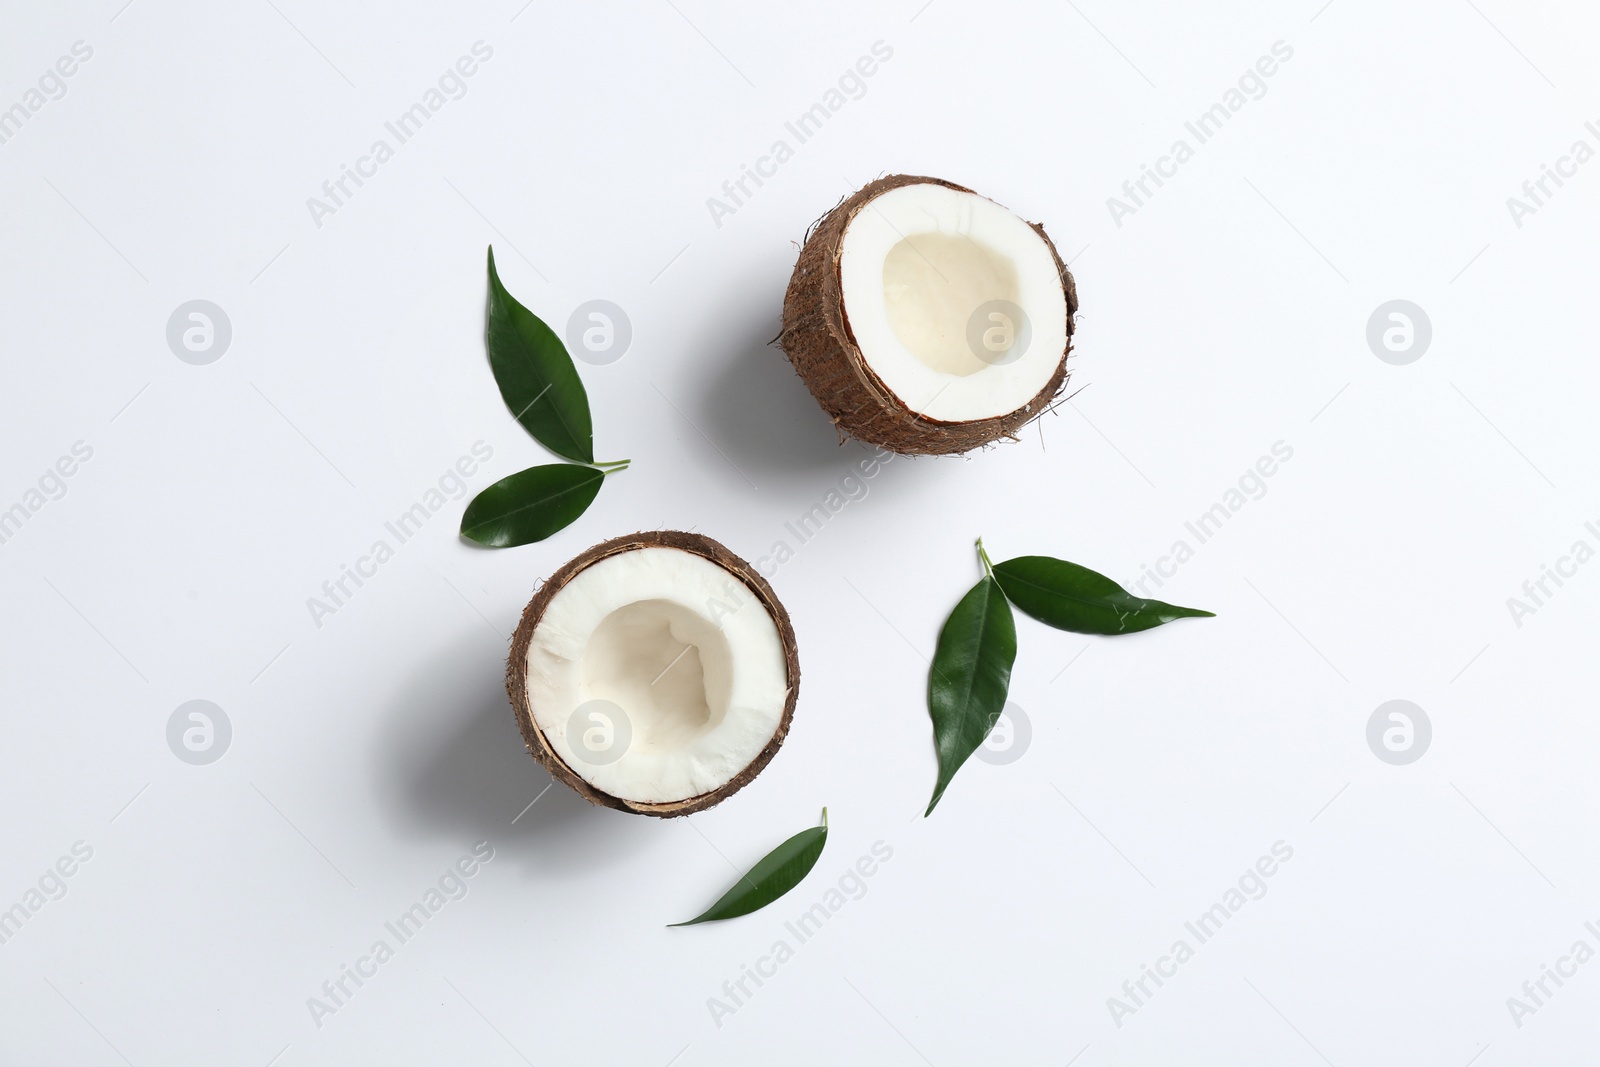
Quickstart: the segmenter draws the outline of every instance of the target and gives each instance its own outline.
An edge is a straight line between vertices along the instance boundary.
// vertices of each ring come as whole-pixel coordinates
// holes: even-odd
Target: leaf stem
[[[828,828],[828,819],[827,808],[825,805],[822,810],[822,824],[823,828]]]
[[[620,461],[606,462],[597,462],[591,465],[607,474],[627,469],[631,462],[628,458]]]
[[[976,544],[977,550],[987,576],[993,579],[993,565],[983,546],[982,538],[978,537]]]

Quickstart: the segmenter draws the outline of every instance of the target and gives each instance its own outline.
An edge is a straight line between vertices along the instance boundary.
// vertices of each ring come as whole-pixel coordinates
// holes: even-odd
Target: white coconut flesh
[[[553,596],[532,634],[527,654],[527,691],[535,724],[561,760],[599,791],[635,803],[670,803],[712,792],[727,784],[756,759],[781,725],[788,689],[785,651],[777,625],[760,600],[736,576],[703,556],[669,547],[645,547],[608,556],[583,569]]]
[[[900,185],[871,201],[850,220],[841,239],[839,266],[844,311],[861,356],[883,382],[910,410],[935,421],[960,422],[1004,416],[1024,407],[1046,386],[1064,355],[1068,326],[1066,298],[1051,249],[1033,228],[1005,208],[979,195],[932,184]]]

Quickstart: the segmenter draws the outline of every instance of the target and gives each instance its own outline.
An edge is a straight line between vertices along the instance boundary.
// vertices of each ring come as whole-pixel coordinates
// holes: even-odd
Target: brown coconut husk
[[[526,607],[512,641],[505,683],[522,736],[531,755],[555,777],[592,803],[620,810],[659,817],[685,816],[716,805],[749,784],[769,763],[787,737],[798,696],[800,671],[795,634],[788,615],[767,581],[748,563],[715,540],[698,534],[674,531],[647,531],[612,539],[592,547],[563,566],[544,583]],[[534,633],[553,598],[582,570],[610,556],[647,547],[669,547],[695,554],[716,563],[742,582],[757,599],[776,624],[785,653],[788,691],[779,726],[765,747],[737,776],[715,791],[668,803],[636,803],[603,793],[579,775],[557,755],[535,722],[527,691],[527,654]]]
[[[1019,409],[999,417],[963,422],[945,422],[918,415],[885,385],[864,359],[852,333],[842,295],[839,264],[843,235],[850,221],[875,198],[900,186],[931,183],[970,194],[970,189],[932,177],[893,175],[869,183],[814,224],[805,242],[785,295],[781,332],[776,342],[841,433],[904,455],[960,454],[1004,438],[1014,439],[1017,431],[1044,411],[1064,387],[1078,302],[1073,278],[1041,224],[1030,224],[1044,241],[1056,263],[1068,310],[1067,341],[1053,375],[1039,393]]]

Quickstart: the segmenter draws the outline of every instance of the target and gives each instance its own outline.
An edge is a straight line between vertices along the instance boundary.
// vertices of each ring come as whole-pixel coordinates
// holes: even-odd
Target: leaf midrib
[[[968,674],[968,680],[961,704],[964,712],[970,709],[978,678],[978,668],[984,657],[985,638],[990,618],[993,613],[991,603],[991,588],[986,584],[984,588],[982,611],[975,634],[975,652],[972,662],[973,669]],[[1003,600],[1004,594],[995,579],[989,578],[985,582],[994,582],[994,591],[1000,591]]]
[[[528,510],[545,506],[560,498],[586,486],[600,479],[591,479],[587,478],[550,496],[544,497],[537,501],[501,512],[497,512],[493,517],[480,523],[472,525],[471,529],[479,529],[491,522],[501,521],[510,516]]]
[[[543,387],[540,392],[517,417],[517,421],[521,423],[523,416],[537,407],[538,403],[549,393],[551,398],[545,402],[569,441],[575,446],[582,444],[556,401],[556,389],[553,376],[543,376],[543,368],[535,366],[534,369]],[[516,321],[516,317],[513,311],[507,316],[517,333],[522,333],[523,329]],[[505,290],[503,284],[499,286],[504,297],[510,298],[509,292]],[[524,337],[531,344],[536,344],[534,340]],[[531,316],[532,312],[522,308],[525,313]],[[564,458],[573,459],[578,457],[564,456]],[[581,448],[573,449],[581,453]]]
[[[1093,606],[1110,607],[1110,597],[1117,594],[1106,594],[1098,598],[1092,598],[1079,594],[1062,592],[1021,577],[1014,572],[1006,571],[1007,578],[1011,581],[1040,591],[1049,595]],[[1147,605],[1156,602],[1135,597],[1121,589],[1120,594],[1141,605]],[[1003,562],[995,568],[999,570],[1004,567]]]
[[[532,346],[537,343],[525,333],[515,312],[520,311],[531,320],[527,325],[542,324],[559,345],[560,340],[552,329],[512,296],[501,280],[491,247],[489,254],[491,275],[496,298],[511,329]],[[579,455],[571,456],[554,449],[565,458],[581,462],[581,442],[553,397],[546,404]],[[543,368],[535,364],[531,364],[536,376],[544,387],[520,414],[514,415],[519,424],[527,413],[535,408],[542,398],[556,388],[553,377],[542,375]],[[591,429],[591,453],[592,457],[592,433]],[[566,355],[564,344],[561,351]]]

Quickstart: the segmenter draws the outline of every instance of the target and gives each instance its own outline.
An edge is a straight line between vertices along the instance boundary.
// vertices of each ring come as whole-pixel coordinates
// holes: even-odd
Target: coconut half
[[[749,783],[769,762],[787,735],[798,693],[799,671],[796,641],[788,616],[767,582],[751,566],[714,540],[691,533],[663,531],[633,534],[596,545],[559,569],[539,590],[525,609],[511,646],[506,686],[529,752],[555,776],[595,804],[662,817],[685,815],[711,807]]]
[[[1042,227],[961,186],[933,178],[896,175],[869,183],[818,222],[806,241],[787,290],[779,345],[841,432],[905,455],[960,453],[1009,436],[1043,411],[1065,385],[1077,300],[1073,279]]]

